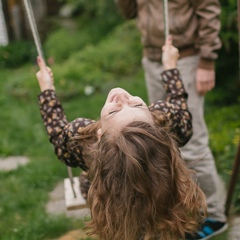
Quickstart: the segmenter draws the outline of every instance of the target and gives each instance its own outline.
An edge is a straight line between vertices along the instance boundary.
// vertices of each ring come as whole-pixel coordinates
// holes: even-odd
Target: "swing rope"
[[[37,28],[36,22],[34,16],[31,4],[29,1],[30,0],[23,0],[24,2],[25,7],[28,19],[31,29],[31,31],[33,36],[37,51],[39,56],[44,60],[44,57],[42,47],[40,40],[39,34]],[[77,197],[76,193],[74,189],[74,184],[72,171],[71,167],[67,167],[69,179],[70,179],[70,183],[72,191],[74,198],[76,198]]]
[[[163,0],[163,11],[164,15],[163,13],[164,17],[164,26],[165,40],[168,38],[169,34],[169,24],[168,9],[168,0]]]
[[[71,187],[73,194],[74,198],[77,198],[76,191],[75,193],[74,187],[74,183],[72,171],[71,167],[67,166],[68,174],[70,181]]]
[[[41,44],[40,39],[38,32],[37,27],[34,16],[31,4],[29,1],[30,0],[23,0],[24,2],[25,7],[27,14],[28,19],[31,29],[34,40],[37,50],[39,56],[44,60],[44,57]]]

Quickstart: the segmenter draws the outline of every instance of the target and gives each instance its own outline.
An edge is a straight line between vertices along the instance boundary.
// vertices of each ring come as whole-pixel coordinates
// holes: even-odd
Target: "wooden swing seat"
[[[65,203],[67,210],[74,210],[79,209],[88,208],[87,202],[86,201],[83,197],[81,193],[80,188],[79,177],[72,177],[73,183],[74,192],[73,191],[72,189],[71,182],[70,178],[65,178],[64,181],[65,201]],[[76,196],[74,196],[74,193],[75,191]]]

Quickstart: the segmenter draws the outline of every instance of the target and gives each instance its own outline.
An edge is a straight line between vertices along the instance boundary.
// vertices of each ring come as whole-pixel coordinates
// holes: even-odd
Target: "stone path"
[[[81,230],[73,230],[69,232],[57,239],[58,240],[82,240],[87,239],[87,235]]]
[[[30,161],[29,160],[27,157],[21,156],[9,156],[11,157],[4,158],[0,158],[0,171],[9,171],[17,169],[18,167],[26,164]]]
[[[64,214],[69,217],[73,217],[79,219],[83,219],[86,217],[90,216],[90,212],[88,208],[77,209],[68,211],[66,206],[64,192],[64,181],[62,181],[57,184],[55,188],[49,195],[49,201],[46,206],[46,211],[50,214],[55,214],[53,215],[60,214]],[[65,234],[56,240],[82,240],[87,239],[87,236],[83,230],[79,229],[75,230],[73,230]]]
[[[77,209],[69,211],[67,209],[65,204],[64,187],[64,182],[62,181],[58,183],[55,188],[49,195],[49,201],[46,206],[46,211],[51,214],[55,215],[60,214],[65,214],[69,217],[75,217],[73,218],[83,219],[88,216],[89,216],[89,209],[87,208]]]
[[[233,218],[230,224],[230,229],[228,235],[228,239],[226,240],[240,240],[240,216]]]

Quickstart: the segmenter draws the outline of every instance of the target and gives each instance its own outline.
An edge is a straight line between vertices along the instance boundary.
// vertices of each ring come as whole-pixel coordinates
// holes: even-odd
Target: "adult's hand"
[[[37,79],[41,90],[42,92],[46,90],[55,90],[54,83],[53,75],[52,70],[48,67],[46,65],[44,61],[41,57],[37,57],[37,62],[40,69],[36,74]]]
[[[204,95],[209,91],[213,89],[215,85],[215,70],[213,69],[208,69],[198,68],[196,74],[196,88],[199,95]]]

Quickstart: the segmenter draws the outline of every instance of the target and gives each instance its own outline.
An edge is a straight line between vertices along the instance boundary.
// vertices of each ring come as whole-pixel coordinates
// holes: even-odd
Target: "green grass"
[[[1,108],[0,115],[0,158],[15,155],[23,155],[29,157],[30,163],[13,171],[5,172],[0,172],[0,217],[1,221],[0,228],[0,240],[7,240],[44,240],[55,239],[70,230],[84,227],[82,221],[69,218],[65,216],[50,216],[45,209],[49,193],[59,181],[63,181],[67,174],[66,166],[58,161],[53,152],[53,148],[49,142],[39,113],[37,99],[39,89],[35,74],[38,68],[33,64],[29,64],[17,69],[0,69],[0,104]],[[64,62],[52,66],[55,77],[56,88],[69,121],[81,116],[97,119],[108,92],[113,87],[124,87],[132,94],[141,96],[147,102],[147,97],[143,73],[140,61],[141,57],[140,44],[137,40],[138,36],[134,31],[135,27],[131,23],[114,31],[110,37],[104,38],[97,46],[88,46],[75,53]],[[227,106],[217,106],[210,101],[212,92],[206,98],[206,120],[209,126],[210,142],[216,161],[219,172],[228,185],[230,178],[239,135],[240,123],[240,109],[238,103]],[[87,84],[93,85],[96,89],[93,95],[87,96],[82,91]],[[240,191],[235,191],[233,211],[239,211]],[[214,240],[227,239],[227,234],[223,233]],[[74,168],[74,174],[78,174],[80,170]],[[126,37],[122,37],[122,32],[127,32]],[[240,188],[239,183],[236,189]]]

